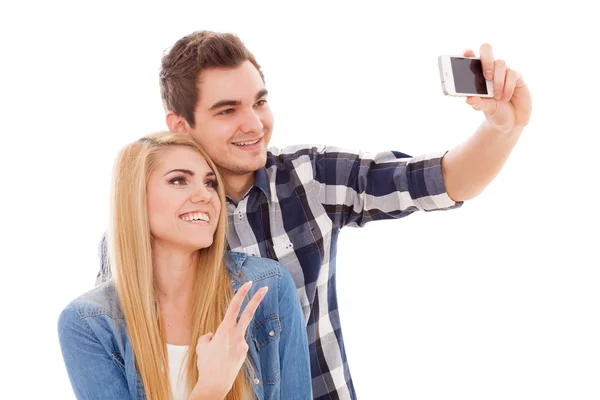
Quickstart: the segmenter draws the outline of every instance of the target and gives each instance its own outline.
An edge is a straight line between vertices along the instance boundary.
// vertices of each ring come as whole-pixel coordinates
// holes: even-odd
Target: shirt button
[[[275,332],[272,330],[269,332],[269,336],[273,337],[274,335],[275,337]]]
[[[254,381],[255,384],[259,384],[260,382],[258,378],[255,378]]]

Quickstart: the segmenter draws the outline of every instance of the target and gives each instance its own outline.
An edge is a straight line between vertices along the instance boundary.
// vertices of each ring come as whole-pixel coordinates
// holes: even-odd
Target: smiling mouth
[[[193,213],[189,213],[181,215],[179,218],[187,222],[209,222],[210,218],[208,214],[207,213],[199,212],[195,212]]]
[[[251,146],[257,144],[262,138],[262,137],[253,141],[237,142],[233,142],[233,144],[239,147]]]

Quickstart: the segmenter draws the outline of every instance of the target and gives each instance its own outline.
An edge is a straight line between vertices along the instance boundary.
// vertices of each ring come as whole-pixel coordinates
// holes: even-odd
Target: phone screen
[[[475,59],[461,58],[455,57],[451,57],[451,65],[454,78],[455,91],[458,93],[469,93],[487,95],[487,88],[485,79],[483,75],[481,60]]]

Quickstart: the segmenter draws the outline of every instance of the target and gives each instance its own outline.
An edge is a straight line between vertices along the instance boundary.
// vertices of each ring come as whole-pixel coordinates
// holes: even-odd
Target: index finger
[[[252,320],[257,309],[261,302],[265,296],[268,290],[267,286],[262,288],[255,294],[247,305],[242,315],[239,320],[238,325],[238,329],[240,333],[244,333]]]
[[[481,46],[480,51],[480,57],[485,78],[488,80],[494,80],[494,59],[491,44],[486,43]]]
[[[219,328],[224,325],[226,327],[232,327],[236,325],[237,317],[240,311],[244,298],[250,289],[252,285],[252,281],[248,281],[241,287],[232,299],[228,307],[225,315],[221,324]]]
[[[463,53],[463,56],[466,57],[475,57],[475,55],[472,49],[468,48],[470,49],[466,49]]]

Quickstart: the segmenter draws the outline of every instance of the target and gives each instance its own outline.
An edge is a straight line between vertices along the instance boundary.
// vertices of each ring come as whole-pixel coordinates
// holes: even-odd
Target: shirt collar
[[[249,256],[245,253],[241,252],[229,251],[226,255],[225,262],[229,275],[233,291],[237,291],[242,284],[240,274],[241,269],[245,261]]]
[[[265,195],[268,199],[270,196],[270,191],[266,168],[264,168],[264,167],[255,172],[255,179],[254,186],[258,187]]]
[[[245,193],[243,197],[246,197],[255,186],[268,198],[270,198],[270,191],[267,173],[265,168],[261,168],[255,172],[254,182],[250,189]],[[227,201],[232,204],[234,203],[229,196],[226,196]]]

